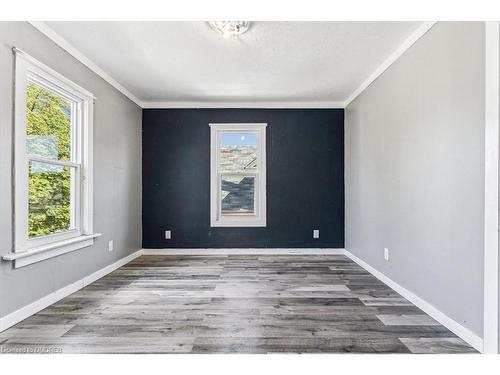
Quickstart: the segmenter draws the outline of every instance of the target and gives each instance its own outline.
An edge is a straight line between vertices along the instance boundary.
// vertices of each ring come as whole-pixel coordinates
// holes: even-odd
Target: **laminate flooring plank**
[[[208,337],[196,339],[193,346],[193,353],[305,353],[410,353],[410,350],[397,339],[343,339],[321,338],[287,337],[286,338],[278,337],[260,338],[248,337]]]
[[[386,325],[398,325],[409,326],[407,325],[416,326],[440,326],[440,324],[429,316],[424,314],[403,314],[399,315],[395,314],[381,314],[376,316]]]
[[[29,353],[38,351],[41,352],[68,354],[116,354],[121,353],[125,354],[174,353],[191,353],[195,338],[190,337],[186,338],[182,337],[158,338],[154,340],[147,338],[137,338],[129,339],[121,337],[108,337],[104,338],[98,337],[63,337],[61,338],[40,338],[34,343],[30,340],[25,338],[15,339],[11,339],[1,346],[6,351],[16,352],[23,348],[33,350],[25,352]]]
[[[400,338],[400,340],[412,353],[421,354],[441,354],[464,353],[477,353],[477,351],[472,348],[459,338],[448,337],[442,338]]]
[[[262,254],[214,255],[188,254],[184,255],[144,255],[71,295],[50,306],[0,334],[0,352],[10,352],[115,353],[419,353],[475,353],[473,348],[344,255]]]

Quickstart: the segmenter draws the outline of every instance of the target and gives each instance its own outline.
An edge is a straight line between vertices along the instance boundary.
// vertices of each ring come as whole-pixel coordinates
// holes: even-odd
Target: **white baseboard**
[[[347,250],[343,253],[360,266],[369,272],[374,276],[387,285],[427,314],[447,328],[468,343],[478,351],[483,352],[483,339],[470,330],[460,324],[423,299],[416,295],[371,266],[367,263],[354,255]]]
[[[1,332],[16,324],[56,302],[73,293],[81,289],[106,275],[128,263],[134,259],[142,255],[142,250],[139,250],[131,254],[77,281],[57,290],[56,291],[5,316],[0,318],[0,332]]]
[[[292,254],[299,255],[345,255],[345,250],[340,248],[336,249],[330,248],[163,248],[161,249],[142,249],[144,255],[288,255]]]
[[[254,254],[261,255],[265,254],[278,255],[294,254],[299,255],[345,255],[376,277],[451,331],[479,351],[483,352],[483,339],[448,316],[423,299],[414,294],[345,249],[326,249],[312,248],[276,249],[268,248],[246,249],[177,249],[145,249],[139,250],[128,256],[42,298],[10,314],[0,318],[0,332],[1,332],[45,308],[110,273],[142,255],[220,255],[243,254]]]

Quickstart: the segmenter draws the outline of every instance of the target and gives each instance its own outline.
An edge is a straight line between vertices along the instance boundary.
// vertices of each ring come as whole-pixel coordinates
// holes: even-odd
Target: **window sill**
[[[222,220],[218,220],[216,221],[212,221],[211,223],[211,227],[238,227],[242,228],[249,227],[266,227],[267,225],[265,220],[246,221],[238,221]]]
[[[94,234],[81,236],[31,249],[27,251],[13,252],[6,254],[1,257],[3,261],[14,261],[14,268],[19,268],[28,265],[60,255],[93,245],[95,237],[96,238],[102,235],[98,233]]]

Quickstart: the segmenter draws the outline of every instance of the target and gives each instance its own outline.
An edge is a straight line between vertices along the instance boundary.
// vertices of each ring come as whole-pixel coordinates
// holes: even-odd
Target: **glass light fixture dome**
[[[211,21],[207,23],[209,23],[210,27],[221,34],[223,38],[227,39],[231,37],[236,37],[246,32],[249,28],[250,22],[248,21]]]

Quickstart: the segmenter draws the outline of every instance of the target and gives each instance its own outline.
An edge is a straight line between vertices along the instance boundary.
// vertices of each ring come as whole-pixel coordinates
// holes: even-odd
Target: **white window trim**
[[[210,212],[210,221],[211,227],[267,227],[266,202],[266,123],[209,123],[211,130],[211,153]],[[255,203],[256,215],[236,217],[222,216],[220,212],[219,186],[220,182],[218,169],[219,163],[218,164],[219,134],[222,132],[248,132],[257,133],[257,172],[255,176],[256,180],[255,199]]]
[[[500,94],[500,63],[499,59],[500,29],[500,23],[496,21],[485,22],[485,178],[484,221],[484,284],[483,353],[499,353],[499,245],[499,140],[500,108],[499,104]]]
[[[5,260],[15,261],[16,268],[86,247],[91,246],[96,238],[101,234],[93,233],[93,151],[92,147],[93,135],[93,94],[79,86],[73,82],[19,49],[14,48],[15,57],[14,120],[14,175],[13,179],[14,205],[14,239],[13,252],[1,257]],[[77,148],[77,162],[68,162],[50,161],[51,164],[77,167],[76,188],[78,201],[74,203],[77,208],[75,219],[75,229],[59,233],[52,234],[29,240],[27,232],[28,220],[28,160],[34,160],[38,158],[26,155],[26,92],[28,81],[38,82],[72,99],[76,104],[74,108],[75,116],[78,116],[78,126],[76,137],[81,139],[77,142],[81,147]],[[43,157],[40,161],[47,162]]]

